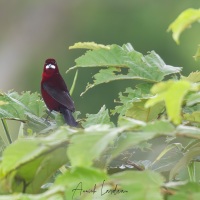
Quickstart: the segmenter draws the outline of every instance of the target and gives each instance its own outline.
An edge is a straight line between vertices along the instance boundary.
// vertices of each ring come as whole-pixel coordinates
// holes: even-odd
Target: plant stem
[[[70,94],[71,96],[73,92],[76,84],[76,82],[78,75],[78,70],[76,70],[76,71],[72,85],[70,90]]]
[[[1,119],[5,133],[6,133],[7,139],[11,145],[12,142],[9,132],[7,124],[5,119]]]
[[[191,182],[196,182],[195,169],[195,162],[193,161],[191,161],[188,166],[188,168],[189,178]]]

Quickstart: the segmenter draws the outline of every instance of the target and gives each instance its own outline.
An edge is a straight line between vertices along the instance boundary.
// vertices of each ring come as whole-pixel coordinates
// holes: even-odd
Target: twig
[[[1,119],[3,126],[5,132],[8,140],[11,145],[12,142],[9,132],[6,121],[4,120],[6,119]]]

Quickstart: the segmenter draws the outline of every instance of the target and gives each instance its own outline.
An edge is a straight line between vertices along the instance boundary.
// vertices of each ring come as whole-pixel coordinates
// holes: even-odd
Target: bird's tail
[[[66,108],[62,107],[60,110],[63,115],[66,122],[69,126],[71,126],[76,127],[78,124],[74,118],[71,111]]]

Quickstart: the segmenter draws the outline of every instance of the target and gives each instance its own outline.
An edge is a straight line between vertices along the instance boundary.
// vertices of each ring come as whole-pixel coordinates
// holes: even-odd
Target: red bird
[[[56,62],[54,59],[50,58],[45,61],[42,77],[41,86],[41,90],[42,96],[46,105],[50,111],[50,112],[53,110],[62,113],[67,124],[71,126],[77,126],[77,123],[74,118],[72,114],[75,110],[74,103],[70,96],[69,92],[65,83],[62,77],[59,72],[59,70]]]

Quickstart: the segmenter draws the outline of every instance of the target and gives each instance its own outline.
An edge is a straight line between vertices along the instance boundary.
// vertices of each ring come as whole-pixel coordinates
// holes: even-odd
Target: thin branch
[[[7,124],[5,119],[1,119],[3,126],[5,132],[8,140],[10,144],[12,143],[12,139],[11,139],[7,125]]]

